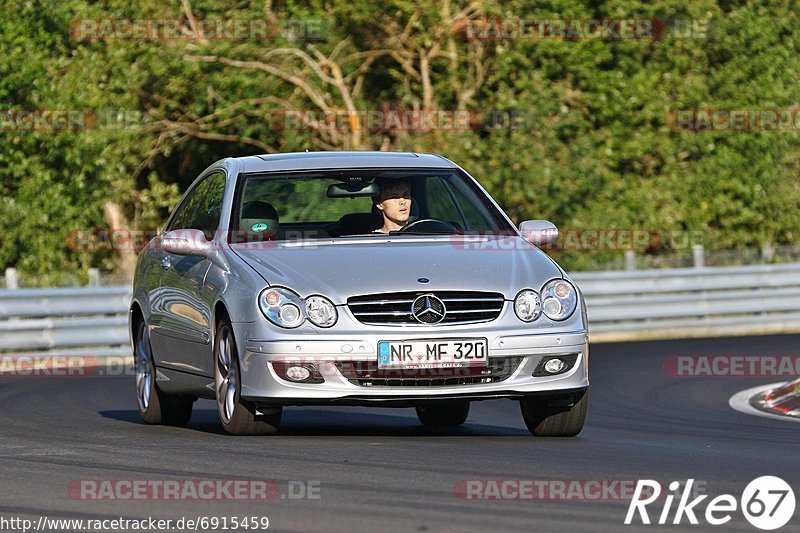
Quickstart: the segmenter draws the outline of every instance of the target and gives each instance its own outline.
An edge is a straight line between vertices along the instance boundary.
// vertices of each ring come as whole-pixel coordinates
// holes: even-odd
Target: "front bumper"
[[[343,375],[336,363],[361,362],[377,362],[377,342],[384,340],[453,338],[453,332],[433,335],[417,331],[412,335],[407,332],[391,331],[359,336],[351,335],[299,335],[294,338],[267,339],[254,337],[248,324],[233,324],[238,339],[250,339],[239,344],[242,377],[242,397],[258,405],[293,405],[360,404],[404,406],[423,401],[467,399],[517,398],[532,395],[562,396],[585,390],[588,386],[588,343],[586,330],[542,333],[503,331],[501,335],[488,331],[464,333],[464,337],[484,337],[488,339],[489,361],[518,357],[522,360],[507,378],[489,383],[479,383],[438,386],[364,386],[356,384]],[[273,363],[288,362],[315,363],[324,378],[323,383],[297,383],[284,380],[277,375]],[[577,356],[575,364],[564,374],[536,377],[532,374],[544,356]]]

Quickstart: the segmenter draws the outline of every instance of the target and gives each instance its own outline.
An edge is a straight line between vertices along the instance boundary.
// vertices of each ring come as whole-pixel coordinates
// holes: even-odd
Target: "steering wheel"
[[[435,233],[448,233],[457,232],[458,228],[451,223],[437,219],[429,218],[415,220],[407,224],[397,231],[401,233],[409,231],[417,231]]]

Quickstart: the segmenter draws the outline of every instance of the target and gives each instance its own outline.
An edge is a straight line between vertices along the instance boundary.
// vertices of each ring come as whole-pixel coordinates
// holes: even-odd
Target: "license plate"
[[[448,368],[481,367],[487,366],[488,352],[487,339],[455,339],[451,340],[379,341],[378,346],[378,368]]]

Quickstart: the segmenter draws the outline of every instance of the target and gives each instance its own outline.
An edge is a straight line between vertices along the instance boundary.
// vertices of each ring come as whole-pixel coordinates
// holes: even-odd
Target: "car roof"
[[[299,152],[242,157],[237,159],[243,172],[248,173],[294,170],[314,170],[360,168],[457,168],[456,164],[437,154],[421,154],[409,152],[350,151],[324,151],[320,152]]]

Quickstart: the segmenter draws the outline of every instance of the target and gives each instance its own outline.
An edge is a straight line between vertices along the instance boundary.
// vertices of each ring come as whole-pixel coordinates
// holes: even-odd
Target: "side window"
[[[165,231],[170,231],[186,227],[186,221],[188,217],[188,212],[187,207],[189,198],[187,198],[187,201],[180,203],[175,214],[171,220],[169,224],[165,229]]]
[[[494,226],[492,222],[493,217],[481,199],[472,191],[464,180],[438,177],[428,179],[426,185],[429,216],[455,224],[459,228],[465,230],[485,230]]]
[[[463,227],[463,220],[458,210],[454,204],[453,200],[445,185],[439,177],[434,177],[427,180],[426,188],[427,192],[428,215],[433,218],[457,224],[459,227]]]
[[[225,176],[221,173],[213,173],[207,177],[191,191],[179,208],[167,230],[184,229],[197,229],[203,231],[207,239],[213,239],[221,218],[223,197],[225,188]]]
[[[485,207],[481,204],[477,202],[469,200],[465,194],[464,189],[466,185],[461,179],[457,182],[449,181],[443,184],[453,195],[465,220],[464,229],[484,229],[490,227],[486,220],[491,220],[491,215],[485,212]],[[479,210],[479,206],[483,211]]]

